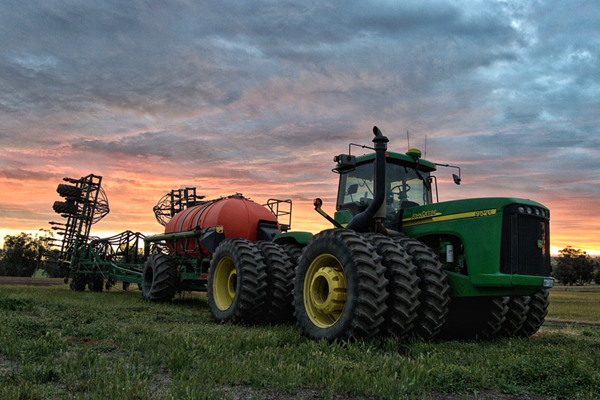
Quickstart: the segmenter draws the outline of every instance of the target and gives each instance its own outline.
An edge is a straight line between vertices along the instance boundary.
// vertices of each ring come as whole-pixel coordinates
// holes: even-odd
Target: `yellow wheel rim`
[[[339,319],[343,310],[346,300],[346,292],[347,288],[344,270],[342,265],[336,257],[330,254],[322,254],[313,260],[308,269],[304,283],[304,306],[310,320],[317,326],[321,328],[328,328],[334,325]]]
[[[237,272],[233,260],[229,257],[224,257],[219,260],[214,272],[213,287],[214,298],[215,304],[219,310],[224,311],[228,309],[232,304],[234,300],[237,286]]]

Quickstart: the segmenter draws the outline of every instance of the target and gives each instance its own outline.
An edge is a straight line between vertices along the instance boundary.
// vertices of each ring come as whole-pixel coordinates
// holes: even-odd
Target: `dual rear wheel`
[[[346,340],[359,337],[368,338],[380,333],[402,337],[411,334],[431,338],[438,334],[444,322],[449,302],[449,288],[443,267],[433,252],[420,242],[409,239],[404,242],[373,233],[361,234],[345,229],[332,229],[316,235],[303,252],[296,270],[294,297],[296,318],[303,334],[311,339]]]

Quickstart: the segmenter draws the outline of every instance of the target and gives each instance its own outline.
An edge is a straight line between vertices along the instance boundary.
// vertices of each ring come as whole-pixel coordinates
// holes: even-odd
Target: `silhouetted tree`
[[[50,245],[51,233],[40,229],[40,233],[33,236],[24,232],[17,235],[8,235],[4,237],[4,244],[2,252],[2,258],[0,261],[0,275],[7,276],[32,276],[37,268],[44,268],[45,264],[45,255],[50,251]]]
[[[553,276],[562,283],[566,285],[582,285],[591,282],[594,277],[594,271],[595,261],[584,251],[569,246],[559,251],[560,254],[557,258],[556,263],[553,269]]]

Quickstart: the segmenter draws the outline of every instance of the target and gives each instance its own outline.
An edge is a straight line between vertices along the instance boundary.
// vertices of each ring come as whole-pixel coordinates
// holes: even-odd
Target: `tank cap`
[[[406,155],[410,156],[416,159],[421,158],[422,154],[420,150],[415,148],[411,148],[413,149],[409,149],[406,153]]]

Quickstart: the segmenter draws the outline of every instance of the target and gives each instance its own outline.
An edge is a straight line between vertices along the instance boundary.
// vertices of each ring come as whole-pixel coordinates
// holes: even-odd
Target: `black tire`
[[[447,320],[441,330],[440,337],[447,339],[469,340],[473,339],[478,340],[490,340],[497,337],[506,319],[509,297],[505,296],[495,296],[491,297],[476,297],[454,298],[450,305],[450,311],[447,317]]]
[[[75,273],[73,277],[72,285],[72,289],[76,291],[81,291],[79,292],[85,291],[86,286],[88,282],[88,275],[86,274],[79,273]]]
[[[509,337],[515,336],[522,328],[527,318],[527,314],[529,311],[530,296],[511,296],[508,304],[508,311],[506,315],[506,319],[499,334],[500,336]]]
[[[142,296],[145,301],[170,301],[175,295],[177,291],[178,279],[176,264],[175,260],[170,256],[162,254],[153,254],[148,257],[143,271],[142,280]]]
[[[264,306],[264,310],[260,318],[266,322],[273,323],[279,323],[288,322],[293,319],[293,281],[295,272],[294,270],[295,266],[288,253],[282,247],[275,243],[271,242],[258,242],[258,246],[262,254],[266,266],[267,278],[267,292]]]
[[[545,321],[545,318],[548,312],[549,300],[549,292],[547,289],[543,289],[530,296],[529,307],[525,322],[521,328],[517,333],[518,336],[530,336],[534,334],[538,331]]]
[[[389,296],[386,302],[387,310],[384,323],[381,328],[382,333],[399,337],[407,336],[414,328],[414,321],[417,316],[417,311],[419,307],[419,296],[421,292],[419,288],[419,279],[416,266],[411,262],[411,258],[402,247],[389,237],[374,233],[368,233],[363,236],[376,247],[378,253],[382,258],[381,263],[386,269],[385,276],[389,282],[387,288]]]
[[[420,278],[419,287],[421,291],[419,298],[420,305],[418,311],[418,315],[414,322],[414,334],[425,339],[431,339],[438,335],[447,315],[450,301],[450,288],[448,282],[448,278],[444,271],[443,266],[434,252],[422,242],[405,236],[398,236],[393,239],[401,245],[412,258],[412,263],[417,267],[417,274]]]
[[[127,291],[130,285],[130,282],[122,282],[122,290]]]
[[[59,184],[57,188],[57,191],[60,196],[67,198],[81,198],[82,194],[82,189],[73,185]]]
[[[289,255],[294,266],[294,267],[297,266],[298,261],[302,253],[304,246],[292,243],[285,243],[287,244],[282,244],[281,246]]]
[[[298,263],[294,285],[294,302],[297,321],[303,335],[308,338],[316,340],[324,339],[330,342],[337,340],[344,341],[354,338],[368,338],[376,335],[384,321],[386,306],[385,302],[388,296],[386,291],[387,281],[384,268],[374,246],[366,241],[359,233],[345,229],[330,229],[322,232],[315,236],[304,250]]]
[[[111,288],[116,284],[116,282],[113,278],[109,278],[106,280],[105,287],[105,288],[107,291],[112,289]]]
[[[61,214],[76,215],[78,212],[78,207],[71,201],[67,201],[63,202],[59,201],[55,201],[53,205],[53,209],[56,213]]]
[[[102,274],[101,273],[97,273],[92,276],[90,290],[94,292],[102,292],[104,287],[104,279]]]
[[[212,257],[208,278],[207,297],[210,311],[214,320],[221,323],[252,323],[257,322],[264,307],[267,294],[267,277],[266,266],[259,248],[252,242],[246,239],[230,238],[223,241],[218,247]]]

